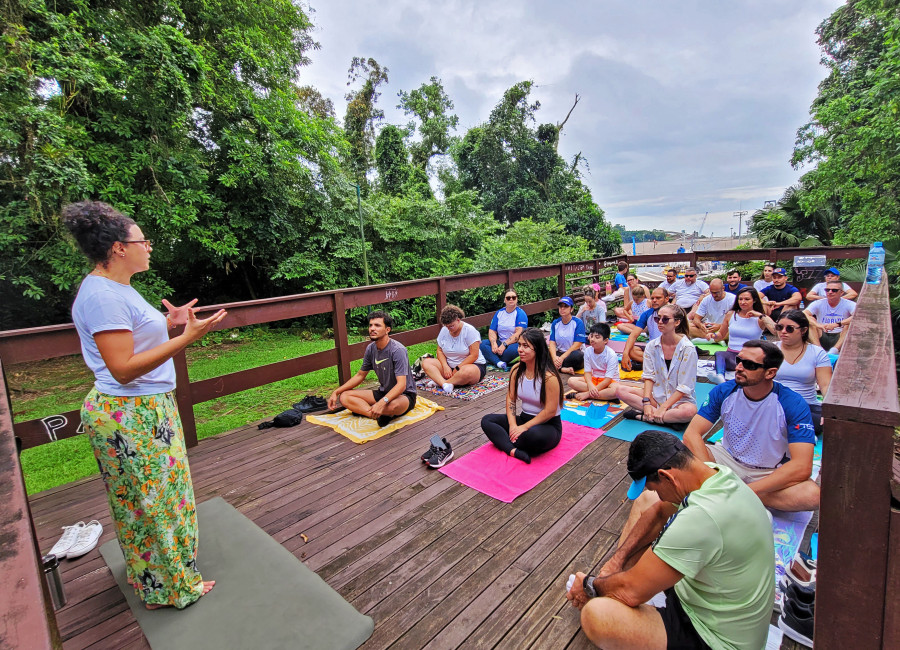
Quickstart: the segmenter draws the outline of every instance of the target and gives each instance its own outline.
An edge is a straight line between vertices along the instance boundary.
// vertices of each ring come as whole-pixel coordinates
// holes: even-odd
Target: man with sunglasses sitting
[[[855,303],[842,297],[844,293],[843,284],[840,280],[827,282],[824,291],[826,300],[815,300],[804,312],[810,320],[809,338],[811,342],[834,354],[838,354],[847,335],[849,325],[855,312]]]
[[[784,358],[780,348],[768,341],[752,340],[746,342],[737,357],[735,379],[716,386],[684,433],[684,442],[699,459],[727,466],[740,476],[759,497],[765,506],[785,511],[805,511],[819,508],[819,487],[810,479],[816,439],[810,410],[802,396],[773,380]],[[713,445],[707,445],[703,438],[720,418],[723,422],[723,439]]]
[[[674,303],[689,312],[704,296],[709,295],[709,286],[706,282],[697,279],[698,273],[695,268],[689,268],[685,270],[683,279],[679,280],[671,287],[670,292],[674,294]]]

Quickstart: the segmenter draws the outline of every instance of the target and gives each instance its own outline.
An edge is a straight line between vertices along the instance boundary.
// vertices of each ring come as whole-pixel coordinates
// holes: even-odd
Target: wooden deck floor
[[[502,411],[503,391],[469,402],[446,398],[433,398],[447,409],[378,441],[357,445],[326,428],[305,423],[295,428],[258,430],[254,426],[205,440],[189,454],[198,503],[220,495],[286,547],[358,609],[375,619],[375,632],[363,648],[592,648],[580,630],[578,613],[566,604],[563,587],[569,572],[597,567],[611,549],[631,505],[625,502],[627,443],[602,436],[547,480],[510,504],[499,502],[425,467],[418,458],[435,432],[449,438],[458,457],[486,442],[479,425],[482,414]],[[57,615],[65,649],[149,647],[97,548],[79,560],[63,562],[61,570],[69,603]],[[105,526],[101,544],[114,536],[100,477],[57,488],[31,497],[31,507],[42,550],[49,549],[60,533],[60,527],[81,520],[97,519]]]

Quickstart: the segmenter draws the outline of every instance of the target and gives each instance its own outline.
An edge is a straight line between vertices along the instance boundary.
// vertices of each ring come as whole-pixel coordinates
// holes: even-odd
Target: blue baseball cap
[[[780,275],[785,276],[787,275],[785,269],[782,267],[778,267],[773,270],[773,275]]]
[[[560,304],[564,304],[570,306],[570,307],[574,307],[574,302],[572,298],[567,296],[564,297],[563,297],[558,301],[558,305]]]
[[[687,447],[674,435],[668,434],[665,444],[659,447],[656,453],[639,459],[633,463],[630,453],[628,463],[628,473],[633,482],[627,493],[628,499],[635,500],[645,489],[647,476],[656,472],[660,469],[665,468],[667,463],[680,451],[686,451]],[[638,435],[632,444],[633,446],[644,433]]]
[[[826,275],[827,274],[831,274],[835,275],[840,276],[840,270],[835,267],[831,267],[825,270]]]

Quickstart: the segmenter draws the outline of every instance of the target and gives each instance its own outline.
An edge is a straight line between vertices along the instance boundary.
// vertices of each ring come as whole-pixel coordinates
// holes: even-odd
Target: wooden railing
[[[900,511],[891,508],[891,431],[900,422],[886,284],[865,286],[824,407],[826,447],[823,461],[816,641],[820,647],[897,648],[900,642]],[[350,361],[361,358],[366,343],[348,344],[346,316],[347,309],[434,295],[438,312],[445,306],[448,293],[462,290],[557,277],[557,296],[522,306],[529,315],[556,308],[558,296],[567,293],[567,275],[587,274],[595,278],[623,258],[633,265],[711,260],[735,262],[756,260],[785,261],[796,255],[824,254],[831,259],[865,258],[867,248],[850,248],[707,251],[669,255],[622,256],[581,262],[428,279],[205,307],[206,313],[224,306],[230,312],[219,328],[223,329],[327,313],[332,315],[335,349],[201,381],[189,382],[184,354],[177,356],[178,399],[188,439],[196,445],[193,404],[335,365],[342,381],[350,377]],[[0,332],[0,532],[0,640],[4,647],[43,648],[60,646],[59,636],[40,566],[36,540],[14,440],[14,431],[28,447],[77,434],[78,411],[14,424],[3,366],[80,353],[77,334],[71,324]],[[408,345],[436,338],[437,324],[398,334],[395,338]],[[488,325],[493,311],[465,319],[476,326]]]
[[[322,314],[331,314],[335,343],[334,349],[198,381],[190,381],[185,353],[174,357],[177,381],[176,393],[188,447],[198,444],[192,405],[336,365],[342,382],[350,378],[350,362],[362,358],[367,342],[348,344],[346,311],[352,308],[383,304],[426,296],[436,296],[437,313],[446,305],[448,293],[477,288],[501,285],[511,289],[517,282],[557,277],[557,296],[521,306],[529,315],[555,309],[558,296],[567,294],[566,276],[577,274],[579,278],[612,273],[618,260],[626,260],[633,265],[714,260],[730,262],[791,260],[794,255],[826,254],[829,259],[865,258],[868,252],[864,247],[708,251],[662,255],[620,256],[570,263],[424,279],[375,286],[359,287],[203,307],[198,310],[202,315],[224,307],[229,313],[217,330]],[[80,353],[80,343],[72,324],[0,332],[0,358],[8,365]],[[15,431],[26,448],[81,434],[79,411],[74,410],[14,424]],[[406,345],[434,340],[439,330],[437,324],[397,334],[395,338]],[[467,317],[466,321],[478,327],[488,325],[494,311]]]

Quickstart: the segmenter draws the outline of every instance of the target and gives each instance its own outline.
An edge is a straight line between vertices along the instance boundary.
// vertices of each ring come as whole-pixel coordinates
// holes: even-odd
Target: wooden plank
[[[821,492],[815,633],[817,648],[831,649],[853,647],[863,638],[872,647],[880,647],[883,630],[890,512],[890,484],[893,429],[826,419],[824,437],[828,440],[821,471]]]
[[[198,440],[195,417],[193,409],[194,401],[185,352],[183,350],[172,358],[176,374],[176,400],[179,414],[181,419],[186,446],[190,448],[197,446]]]
[[[888,554],[888,564],[886,578],[886,587],[884,597],[884,615],[883,642],[882,647],[886,650],[893,648],[900,648],[900,608],[898,604],[900,600],[900,508],[896,505],[891,509],[890,522],[890,536]]]
[[[13,648],[61,648],[61,640],[45,580],[20,464],[13,433],[12,414],[7,392],[3,364],[0,365],[0,425],[0,538],[2,545],[0,558],[0,645]]]
[[[15,434],[21,439],[23,450],[63,439],[69,438],[84,433],[80,417],[80,410],[72,410],[64,413],[56,414],[36,419],[15,423],[13,426]]]
[[[333,296],[334,302],[332,314],[332,320],[335,343],[335,348],[337,352],[337,361],[339,380],[340,384],[343,384],[350,380],[351,374],[350,363],[351,359],[350,352],[348,345],[348,335],[346,321],[346,310],[343,292],[336,292]]]

